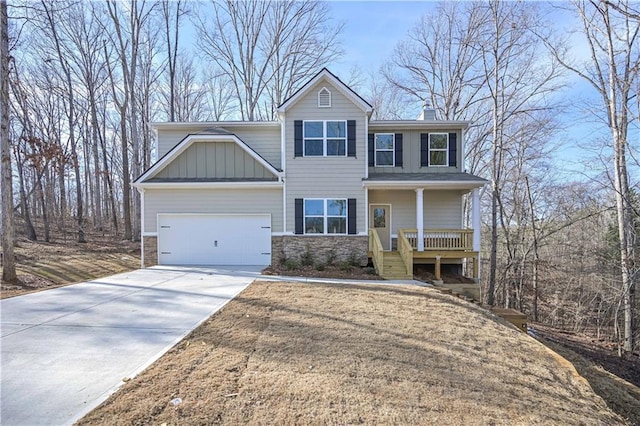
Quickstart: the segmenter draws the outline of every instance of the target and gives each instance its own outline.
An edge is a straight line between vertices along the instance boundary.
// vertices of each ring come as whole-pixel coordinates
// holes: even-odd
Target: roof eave
[[[385,181],[365,180],[363,183],[363,187],[370,189],[396,189],[400,190],[404,189],[408,190],[412,190],[420,188],[444,190],[448,189],[453,190],[471,190],[485,186],[489,182],[483,181]]]
[[[156,189],[226,189],[230,188],[237,189],[254,189],[277,188],[282,188],[284,183],[280,180],[278,181],[273,181],[257,182],[253,181],[223,182],[140,182],[132,184],[137,190]]]

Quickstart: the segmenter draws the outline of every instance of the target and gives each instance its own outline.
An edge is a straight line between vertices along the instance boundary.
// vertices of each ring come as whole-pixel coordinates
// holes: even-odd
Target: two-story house
[[[272,122],[248,122],[156,123],[158,161],[134,182],[141,195],[143,265],[267,265],[298,257],[308,251],[317,262],[349,260],[365,264],[371,259],[380,275],[389,278],[412,278],[414,263],[432,263],[438,279],[442,265],[469,265],[470,274],[477,278],[480,243],[480,221],[479,190],[487,181],[463,172],[465,121],[436,121],[428,110],[419,120],[379,121],[371,120],[372,106],[325,68],[278,108],[279,120]],[[463,197],[471,192],[472,229],[464,229]]]

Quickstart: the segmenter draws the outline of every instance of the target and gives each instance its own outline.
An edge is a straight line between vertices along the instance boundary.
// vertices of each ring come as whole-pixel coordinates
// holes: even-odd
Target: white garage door
[[[270,215],[218,215],[196,214],[158,214],[158,264],[166,265],[269,265],[271,261],[271,220]]]

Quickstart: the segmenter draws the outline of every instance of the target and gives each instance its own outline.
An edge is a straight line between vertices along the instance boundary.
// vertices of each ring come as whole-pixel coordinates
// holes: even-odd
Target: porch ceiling
[[[438,189],[451,189],[470,190],[482,187],[488,183],[487,180],[468,173],[371,173],[368,178],[363,179],[363,187],[374,189],[415,189],[419,188]]]

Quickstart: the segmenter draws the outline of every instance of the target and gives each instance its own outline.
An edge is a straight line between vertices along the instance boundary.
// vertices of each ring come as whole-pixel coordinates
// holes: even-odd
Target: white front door
[[[375,229],[378,234],[384,250],[391,250],[391,219],[390,215],[391,209],[391,205],[375,205],[371,204],[369,208],[369,223],[371,228]]]
[[[158,264],[166,265],[269,265],[271,261],[271,219],[269,214],[251,215],[166,214],[158,214]]]

